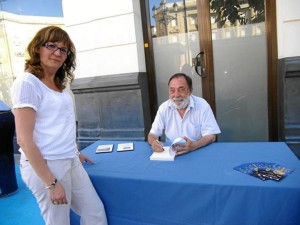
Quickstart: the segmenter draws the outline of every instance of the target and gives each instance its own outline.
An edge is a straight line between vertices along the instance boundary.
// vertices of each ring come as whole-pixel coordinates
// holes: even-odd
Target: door
[[[149,7],[151,11],[151,31],[153,47],[155,81],[158,105],[169,98],[167,84],[170,75],[181,71],[192,77],[194,89],[193,94],[202,97],[208,101],[214,112],[222,132],[217,141],[268,141],[270,137],[270,119],[276,120],[269,111],[275,105],[269,101],[276,100],[273,96],[276,91],[275,82],[276,76],[267,75],[276,70],[270,70],[270,58],[267,41],[272,42],[267,38],[268,32],[265,20],[265,9],[269,10],[261,0],[253,1],[242,0],[238,1],[228,0],[186,0],[175,2],[171,2],[163,0],[149,0]],[[235,13],[234,9],[239,9]]]

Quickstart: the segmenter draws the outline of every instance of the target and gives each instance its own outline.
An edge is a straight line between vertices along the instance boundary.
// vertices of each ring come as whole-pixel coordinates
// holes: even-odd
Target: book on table
[[[133,143],[131,142],[127,143],[119,143],[117,149],[118,152],[125,151],[133,151],[134,149]]]
[[[160,152],[153,152],[151,156],[150,155],[150,160],[167,161],[174,161],[176,156],[176,152],[173,147],[178,144],[184,144],[186,142],[185,139],[181,138],[177,138],[172,142],[171,146],[165,146],[163,147],[164,151]]]

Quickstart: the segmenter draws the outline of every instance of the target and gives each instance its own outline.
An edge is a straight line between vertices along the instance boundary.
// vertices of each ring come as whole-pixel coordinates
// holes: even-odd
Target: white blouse
[[[17,77],[12,86],[11,91],[11,96],[13,105],[13,109],[28,107],[33,108],[36,112],[36,121],[34,129],[33,136],[35,142],[39,148],[44,158],[49,160],[71,158],[75,157],[77,152],[76,137],[76,129],[73,102],[71,97],[67,90],[63,90],[63,92],[58,92],[49,88],[35,76],[27,72]]]

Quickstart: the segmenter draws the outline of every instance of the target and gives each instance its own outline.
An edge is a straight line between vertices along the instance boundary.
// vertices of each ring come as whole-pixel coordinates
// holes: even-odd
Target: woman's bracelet
[[[56,177],[55,180],[48,186],[46,186],[46,189],[54,189],[55,186],[57,182],[57,181]]]

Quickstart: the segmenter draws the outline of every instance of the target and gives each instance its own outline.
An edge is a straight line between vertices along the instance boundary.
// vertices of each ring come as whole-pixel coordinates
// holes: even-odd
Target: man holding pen
[[[178,73],[171,76],[168,83],[169,91],[169,99],[160,105],[148,136],[148,142],[156,153],[163,151],[163,144],[157,140],[164,132],[166,137],[166,141],[173,142],[176,138],[180,137],[184,139],[186,143],[173,146],[176,151],[176,155],[182,155],[205,146],[215,141],[217,134],[221,133],[212,111],[208,103],[202,98],[192,95],[192,81],[190,77],[182,73]]]

